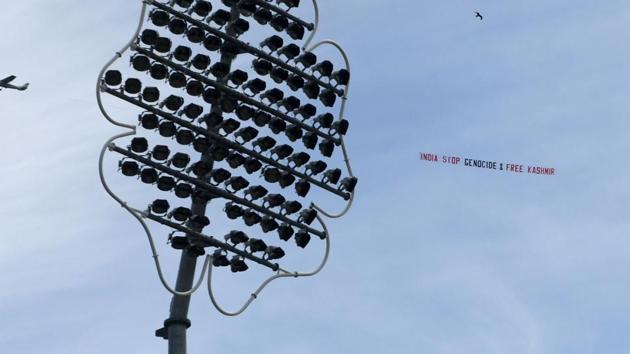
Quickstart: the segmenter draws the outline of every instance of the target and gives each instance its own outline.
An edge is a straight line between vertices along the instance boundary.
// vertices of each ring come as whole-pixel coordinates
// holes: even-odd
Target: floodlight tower
[[[198,289],[206,273],[210,298],[217,309],[225,315],[237,315],[243,312],[269,283],[278,278],[316,275],[325,265],[330,247],[330,236],[322,217],[336,218],[345,214],[352,203],[357,179],[352,172],[344,141],[349,125],[344,116],[350,80],[350,69],[346,54],[336,42],[328,40],[311,45],[319,23],[319,11],[315,0],[315,23],[310,23],[292,14],[292,10],[300,6],[300,0],[217,0],[213,2],[200,0],[144,0],[139,26],[131,41],[108,62],[99,75],[97,97],[102,112],[109,122],[131,130],[112,138],[104,145],[99,162],[101,178],[106,191],[141,223],[148,237],[160,280],[173,295],[169,317],[155,334],[169,341],[169,354],[186,354],[186,331],[190,326],[188,310],[192,293]],[[235,274],[249,269],[246,261],[258,264],[275,272],[251,296],[241,310],[231,314],[219,306],[212,292],[211,279],[212,267],[229,267]],[[145,208],[134,208],[112,191],[104,176],[104,157],[107,151],[122,155],[118,168],[122,174],[170,194],[154,200]],[[288,272],[276,262],[287,254],[268,234],[273,232],[285,243],[293,238],[298,248],[306,248],[313,235],[325,241],[327,248],[321,265],[312,272]],[[171,288],[164,278],[148,220],[173,230],[168,238],[172,247],[182,252],[175,288]],[[239,221],[246,227],[258,227],[263,235],[255,238],[236,228],[221,239],[203,233],[211,221],[205,210],[210,202],[223,202],[226,221]],[[117,121],[108,114],[102,102],[103,92],[140,109],[139,126],[143,136],[138,136],[138,127]],[[347,201],[346,209],[337,215],[326,212],[309,199],[312,186]],[[345,67],[336,70],[333,61],[319,59],[313,50],[324,44],[336,46],[343,56]],[[110,67],[128,51],[131,68],[129,75]],[[257,35],[267,33],[256,47],[242,38],[255,26]],[[199,280],[195,282],[197,259],[208,252]],[[329,166],[335,153],[342,155],[345,169]],[[164,144],[150,144],[146,135],[171,142]],[[172,205],[190,199],[189,207]],[[127,145],[115,144],[118,139],[128,139]],[[337,116],[330,111],[339,106]],[[321,228],[312,225],[317,220]]]

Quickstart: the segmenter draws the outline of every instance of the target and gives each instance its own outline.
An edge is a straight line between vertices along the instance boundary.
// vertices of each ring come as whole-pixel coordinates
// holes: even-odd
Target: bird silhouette
[[[481,19],[479,20],[483,20],[483,16],[478,12],[475,12],[476,16],[474,17]]]

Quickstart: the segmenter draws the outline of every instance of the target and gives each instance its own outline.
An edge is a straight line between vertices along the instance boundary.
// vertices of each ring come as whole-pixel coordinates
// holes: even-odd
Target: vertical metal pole
[[[190,320],[187,319],[191,296],[180,296],[174,295],[171,301],[170,312],[170,317],[164,322],[164,328],[156,331],[156,335],[168,340],[169,354],[187,354],[187,344],[186,333],[191,324]],[[198,257],[186,249],[182,252],[176,285],[176,290],[181,292],[190,290],[193,287],[195,271]],[[207,202],[193,200],[191,211],[193,215],[205,215]],[[235,57],[222,54],[221,61],[230,67]],[[215,162],[209,151],[202,154],[201,160],[211,163]],[[240,17],[237,9],[233,8],[231,12],[231,23]],[[223,114],[220,104],[212,106],[211,111],[217,114]],[[217,127],[207,126],[208,131],[216,131]],[[224,77],[221,81],[224,83],[228,80]],[[233,35],[233,33],[227,33]]]
[[[191,323],[187,318],[191,296],[174,296],[171,302],[170,313],[170,317],[165,324],[167,329],[169,354],[186,354],[187,350],[186,345],[186,332]],[[197,256],[191,254],[186,250],[184,250],[181,257],[179,271],[176,284],[176,291],[187,291],[192,288],[197,260]]]

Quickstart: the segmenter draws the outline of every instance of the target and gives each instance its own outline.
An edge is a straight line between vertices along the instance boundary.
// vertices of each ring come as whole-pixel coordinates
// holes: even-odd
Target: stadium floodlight
[[[300,0],[144,0],[140,25],[131,42],[110,61],[101,72],[98,83],[98,100],[101,110],[110,122],[132,130],[108,140],[100,159],[101,178],[107,192],[142,223],[150,239],[158,273],[163,284],[173,295],[170,316],[155,334],[169,340],[169,354],[184,354],[190,297],[202,282],[193,280],[198,258],[207,254],[201,277],[208,271],[208,289],[212,298],[211,272],[215,266],[240,274],[255,264],[272,271],[272,278],[311,276],[319,272],[327,261],[330,243],[323,217],[340,217],[350,208],[358,180],[352,173],[344,141],[350,124],[344,117],[350,79],[349,63],[341,47],[330,40],[310,45],[319,25],[297,17],[292,10],[303,5]],[[159,195],[147,198],[138,209],[114,193],[104,177],[104,157],[106,152],[116,153],[121,178],[136,179]],[[150,224],[169,229],[169,245],[182,253],[176,286],[171,288],[163,277]],[[321,265],[314,273],[288,272],[278,263],[289,255],[299,258],[301,249],[310,248],[314,238],[323,240],[326,253]],[[117,122],[108,115],[101,98],[103,92],[140,110],[137,127]],[[309,197],[331,195],[348,203],[343,213],[334,215],[323,210]],[[344,60],[340,63],[315,52],[324,43],[339,48]],[[211,236],[217,224],[232,224],[234,230],[223,237]],[[224,209],[217,215],[208,215],[208,203],[219,203]],[[113,68],[114,63],[128,53],[121,68]],[[244,310],[269,281],[253,294]],[[290,249],[276,244],[292,240]],[[331,110],[332,106],[340,108],[337,116]],[[328,194],[310,193],[315,188]]]

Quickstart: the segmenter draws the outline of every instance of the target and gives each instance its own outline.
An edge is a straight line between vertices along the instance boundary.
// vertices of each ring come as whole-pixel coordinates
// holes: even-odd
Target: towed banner
[[[457,156],[449,156],[445,155],[439,156],[437,154],[429,153],[420,153],[420,160],[431,163],[444,164],[468,167],[491,170],[502,171],[506,173],[529,174],[549,176],[555,176],[557,172],[556,168],[529,165],[510,162],[501,162],[468,158],[464,158]]]

